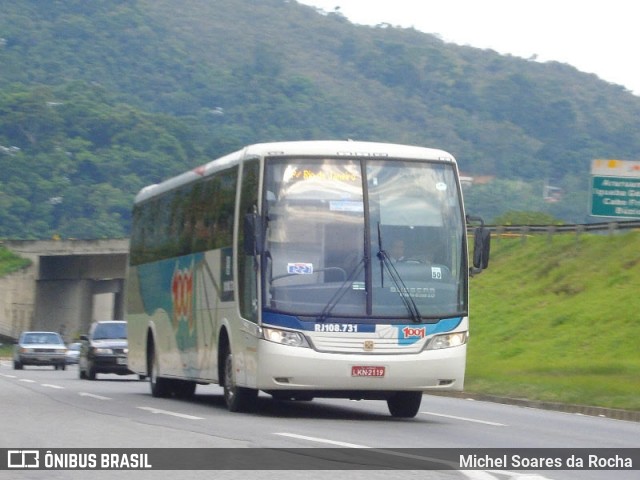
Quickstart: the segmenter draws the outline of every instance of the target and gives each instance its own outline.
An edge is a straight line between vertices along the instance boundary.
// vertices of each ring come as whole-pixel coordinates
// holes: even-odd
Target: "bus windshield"
[[[347,318],[364,322],[375,322],[381,318],[389,322],[430,321],[466,314],[466,256],[462,207],[453,163],[410,160],[330,158],[280,158],[268,160],[265,169],[264,208],[266,230],[263,263],[263,305],[268,310],[324,320],[331,318]]]

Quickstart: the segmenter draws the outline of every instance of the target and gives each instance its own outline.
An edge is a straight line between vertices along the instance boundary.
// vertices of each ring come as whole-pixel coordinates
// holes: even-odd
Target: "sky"
[[[533,57],[539,62],[554,61],[570,64],[581,71],[595,74],[602,80],[622,86],[640,96],[640,2],[631,0],[296,0],[300,3],[318,7],[329,13],[337,10],[353,23],[364,25],[390,24],[394,26],[412,27],[417,30],[438,35],[443,41],[485,49],[529,59]]]

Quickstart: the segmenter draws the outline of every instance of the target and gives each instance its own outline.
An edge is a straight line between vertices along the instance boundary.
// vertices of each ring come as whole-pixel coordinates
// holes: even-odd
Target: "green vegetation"
[[[0,276],[3,276],[13,272],[17,271],[30,265],[31,261],[16,255],[2,246],[0,246]]]
[[[468,355],[466,390],[496,395],[624,409],[640,409],[640,350],[638,343],[640,332],[638,289],[640,282],[640,231],[617,235],[565,234],[552,236],[538,235],[521,238],[508,237],[493,240],[491,264],[488,270],[471,280],[471,336]]]
[[[495,177],[493,182],[464,191],[473,214],[492,220],[508,209],[540,211],[566,222],[582,223],[587,217],[589,164],[594,157],[635,160],[640,149],[640,98],[620,87],[556,62],[542,63],[446,43],[433,35],[386,25],[371,27],[353,25],[338,13],[324,13],[288,0],[182,0],[179,5],[173,0],[70,0],[58,2],[0,0],[0,238],[112,238],[129,236],[131,203],[136,192],[145,184],[154,183],[250,143],[280,140],[348,138],[441,147],[455,155],[466,175]],[[547,204],[542,197],[547,181],[565,192],[560,201]]]

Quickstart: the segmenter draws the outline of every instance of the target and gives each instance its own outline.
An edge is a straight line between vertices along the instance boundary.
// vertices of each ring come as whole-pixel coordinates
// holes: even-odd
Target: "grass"
[[[30,265],[31,261],[16,255],[4,247],[0,245],[0,276],[6,275],[21,269]]]
[[[468,353],[466,390],[472,392],[605,407],[640,410],[640,247],[640,231],[614,235],[574,234],[493,239],[490,269],[471,280],[471,337]]]
[[[13,353],[13,346],[8,344],[3,344],[1,345],[0,346],[0,358],[12,357]]]

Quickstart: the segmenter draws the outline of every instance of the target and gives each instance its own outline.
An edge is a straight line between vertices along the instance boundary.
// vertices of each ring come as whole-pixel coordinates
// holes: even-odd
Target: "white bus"
[[[283,400],[307,400],[317,397],[385,400],[393,417],[415,417],[425,390],[459,390],[463,388],[468,330],[468,284],[470,268],[467,256],[466,220],[455,158],[444,151],[410,146],[350,141],[309,141],[254,144],[159,184],[144,188],[135,198],[127,289],[127,311],[130,370],[150,378],[152,395],[189,397],[198,384],[216,383],[223,387],[225,403],[230,411],[248,411],[255,405],[259,390]],[[487,266],[488,253],[487,235],[476,235],[475,271]]]

